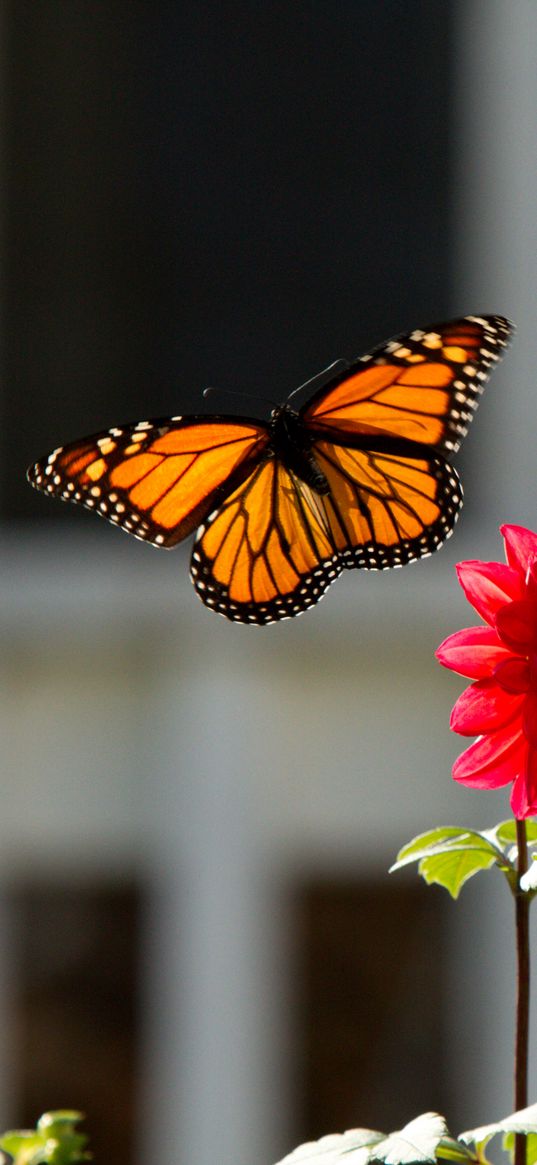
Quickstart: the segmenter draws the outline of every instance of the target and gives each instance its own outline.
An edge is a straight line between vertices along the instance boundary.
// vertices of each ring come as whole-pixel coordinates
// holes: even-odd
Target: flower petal
[[[537,751],[530,747],[525,765],[517,776],[514,781],[510,802],[515,817],[520,820],[537,814]]]
[[[451,713],[450,728],[460,734],[471,736],[494,732],[510,723],[521,711],[526,699],[524,694],[512,694],[507,692],[492,678],[485,678],[477,681],[468,687],[457,700]]]
[[[478,679],[491,675],[496,667],[505,660],[511,659],[511,652],[501,642],[493,629],[485,626],[479,626],[462,630],[451,635],[444,640],[436,651],[436,657],[443,666],[471,679]]]
[[[514,694],[524,693],[528,692],[531,681],[531,676],[530,665],[528,659],[517,656],[509,655],[507,659],[501,660],[496,666],[494,670],[494,678],[505,691]]]
[[[537,692],[534,690],[530,690],[525,698],[523,717],[523,724],[524,732],[531,748],[537,750]]]
[[[456,569],[460,583],[468,600],[488,624],[493,626],[497,611],[505,604],[522,598],[524,593],[523,580],[514,568],[500,563],[471,560],[458,564]]]
[[[527,654],[530,648],[537,640],[537,603],[528,598],[511,602],[498,610],[495,621],[498,634],[506,645],[519,654]]]
[[[463,630],[445,639],[436,652],[441,664],[474,680],[455,703],[451,718],[451,728],[463,735],[480,735],[459,757],[453,767],[453,779],[477,789],[492,789],[513,782],[511,804],[518,819],[537,814],[537,534],[522,527],[506,525],[501,527],[508,564],[472,560],[460,563],[456,570],[464,593],[488,626]]]
[[[530,744],[526,765],[525,778],[527,797],[527,816],[537,813],[537,749]]]
[[[453,767],[452,774],[454,779],[475,788],[489,789],[504,786],[514,779],[522,770],[527,756],[527,743],[522,732],[521,720],[517,718],[514,722],[490,735],[481,736],[458,757]]]
[[[500,527],[500,532],[504,538],[506,555],[509,565],[515,569],[525,578],[529,560],[533,556],[537,555],[537,534],[523,527],[505,524]]]

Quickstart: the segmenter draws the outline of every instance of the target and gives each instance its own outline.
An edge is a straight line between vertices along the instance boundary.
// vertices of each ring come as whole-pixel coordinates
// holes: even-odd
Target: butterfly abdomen
[[[271,447],[273,454],[281,460],[287,469],[293,473],[317,493],[326,496],[330,491],[329,485],[312,452],[312,437],[298,414],[286,404],[274,410],[271,419],[271,428],[272,432]]]

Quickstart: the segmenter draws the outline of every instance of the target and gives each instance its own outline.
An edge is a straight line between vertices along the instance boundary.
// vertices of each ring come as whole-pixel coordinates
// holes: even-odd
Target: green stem
[[[528,1062],[530,966],[529,947],[529,895],[517,888],[515,897],[516,923],[517,978],[515,1057],[514,1098],[514,1111],[526,1108],[528,1103],[527,1092]],[[518,882],[527,869],[527,838],[525,821],[516,821],[518,855],[517,868]],[[526,1138],[524,1134],[515,1134],[515,1144],[514,1165],[526,1165]]]

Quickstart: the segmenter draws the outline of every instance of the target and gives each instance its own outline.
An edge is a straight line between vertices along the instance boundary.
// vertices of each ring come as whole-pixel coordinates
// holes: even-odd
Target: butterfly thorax
[[[271,418],[271,436],[270,452],[282,461],[286,468],[319,494],[329,494],[329,486],[325,476],[319,467],[312,451],[312,439],[304,423],[297,412],[285,404],[274,409]]]

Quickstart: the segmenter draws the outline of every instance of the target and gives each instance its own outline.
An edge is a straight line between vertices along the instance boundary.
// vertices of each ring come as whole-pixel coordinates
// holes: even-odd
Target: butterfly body
[[[314,605],[344,568],[382,569],[399,566],[434,552],[451,533],[463,500],[458,475],[449,461],[466,432],[487,376],[508,342],[512,326],[501,316],[469,316],[398,336],[351,363],[339,362],[329,368],[311,397],[297,411],[287,402],[275,408],[269,421],[233,416],[173,417],[114,428],[60,448],[28,469],[29,482],[44,492],[86,506],[138,538],[169,549],[196,530],[190,574],[197,592],[205,605],[237,622],[263,624],[294,616]]]
[[[329,486],[326,478],[319,466],[312,451],[313,439],[297,412],[288,405],[284,404],[273,409],[270,425],[271,437],[269,448],[272,455],[280,459],[287,469],[320,495],[329,494]]]

